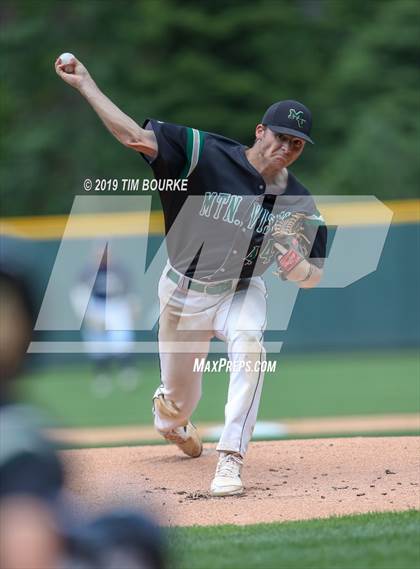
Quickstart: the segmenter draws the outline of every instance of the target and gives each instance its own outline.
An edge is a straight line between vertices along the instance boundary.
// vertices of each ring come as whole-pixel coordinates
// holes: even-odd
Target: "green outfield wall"
[[[266,333],[266,340],[284,341],[283,351],[311,351],[365,349],[379,348],[386,349],[418,346],[420,337],[420,302],[419,298],[420,282],[419,258],[420,248],[420,224],[416,222],[401,222],[391,225],[377,270],[373,273],[346,288],[336,289],[316,289],[300,291],[287,331]],[[33,291],[36,306],[39,310],[55,260],[60,242],[59,238],[18,237],[7,233],[2,235],[1,257],[3,265],[16,267],[24,273]],[[137,236],[138,239],[147,240],[148,251],[151,256],[162,241],[162,235],[157,231],[149,235]],[[48,339],[64,340],[79,340],[79,332],[62,332],[48,333]],[[147,333],[137,332],[137,339],[155,339],[156,329]],[[91,246],[91,238],[81,238],[87,247]],[[36,333],[35,340],[42,339],[46,333]]]

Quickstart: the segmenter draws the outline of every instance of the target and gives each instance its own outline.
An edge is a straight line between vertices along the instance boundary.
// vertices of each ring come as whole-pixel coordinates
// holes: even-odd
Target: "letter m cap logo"
[[[298,113],[295,109],[291,108],[289,110],[288,118],[291,119],[296,120],[300,128],[303,126],[306,121],[307,120],[303,118],[303,111],[298,111]]]

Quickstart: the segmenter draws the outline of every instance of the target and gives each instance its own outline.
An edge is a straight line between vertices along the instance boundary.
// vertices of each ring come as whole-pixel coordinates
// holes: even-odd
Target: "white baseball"
[[[66,73],[73,73],[74,71],[74,64],[68,65],[75,57],[72,53],[66,53],[68,52],[61,54],[59,58],[62,64],[66,66],[63,68]]]

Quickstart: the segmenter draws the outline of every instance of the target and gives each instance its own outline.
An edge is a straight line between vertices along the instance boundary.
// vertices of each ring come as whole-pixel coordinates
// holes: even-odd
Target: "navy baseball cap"
[[[292,135],[314,144],[313,140],[310,138],[310,134],[312,123],[312,116],[310,110],[300,102],[292,100],[286,100],[275,103],[268,108],[263,117],[261,123],[267,126],[274,132],[279,133]]]

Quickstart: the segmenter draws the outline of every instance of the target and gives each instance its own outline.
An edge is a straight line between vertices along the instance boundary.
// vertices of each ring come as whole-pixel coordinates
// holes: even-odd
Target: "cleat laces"
[[[240,456],[232,454],[228,454],[219,459],[216,471],[216,476],[229,477],[234,477],[239,476],[240,467],[242,466],[243,460]]]

